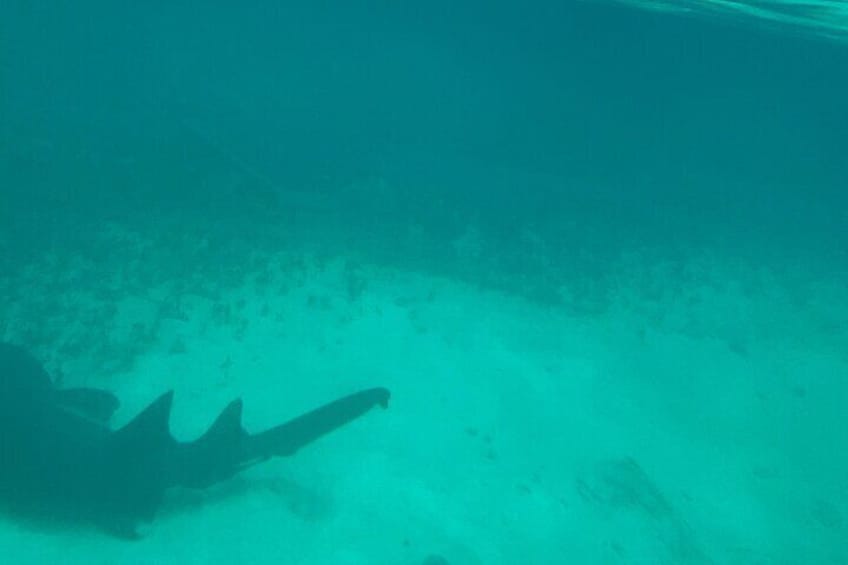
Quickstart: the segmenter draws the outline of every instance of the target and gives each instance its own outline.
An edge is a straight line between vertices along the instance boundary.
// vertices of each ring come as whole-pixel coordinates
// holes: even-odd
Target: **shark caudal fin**
[[[387,389],[375,388],[345,396],[278,426],[257,434],[248,434],[241,424],[242,404],[241,400],[232,401],[221,413],[203,436],[192,442],[178,444],[177,475],[173,483],[192,488],[203,488],[227,479],[248,467],[271,458],[293,455],[297,450],[356,419],[378,405],[387,407],[390,394]]]
[[[260,459],[275,456],[291,456],[303,447],[365,414],[376,406],[387,407],[391,392],[384,388],[373,388],[343,397],[304,414],[269,430],[250,436],[246,448],[246,455],[253,459]]]

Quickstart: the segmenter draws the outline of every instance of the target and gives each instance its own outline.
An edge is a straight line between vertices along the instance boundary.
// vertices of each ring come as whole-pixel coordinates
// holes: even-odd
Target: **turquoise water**
[[[171,2],[146,4],[0,3],[0,339],[27,347],[68,385],[109,387],[124,401],[113,423],[119,427],[165,389],[177,389],[171,426],[176,437],[195,437],[233,396],[245,397],[245,426],[257,430],[351,390],[383,384],[393,390],[393,404],[289,459],[270,462],[208,492],[173,492],[139,542],[120,542],[83,523],[57,524],[0,512],[0,544],[19,563],[222,562],[471,564],[522,563],[848,563],[848,457],[842,452],[848,342],[848,201],[848,24],[843,3],[737,2],[431,2],[421,6],[328,2],[300,5]]]

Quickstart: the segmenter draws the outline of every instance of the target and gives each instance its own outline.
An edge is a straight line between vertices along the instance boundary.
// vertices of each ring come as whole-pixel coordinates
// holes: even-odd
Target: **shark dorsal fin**
[[[242,412],[242,399],[236,399],[228,404],[205,433],[193,442],[179,444],[180,463],[177,467],[179,472],[174,483],[191,488],[203,488],[228,478],[255,461],[246,461],[244,442],[250,438],[241,426]]]
[[[242,417],[243,404],[241,399],[236,399],[229,403],[216,419],[207,431],[201,438],[200,441],[204,441],[213,440],[219,438],[233,437],[244,433],[241,423]]]
[[[170,438],[169,420],[173,398],[172,390],[161,395],[115,434],[121,439],[132,438],[160,439],[164,437]]]

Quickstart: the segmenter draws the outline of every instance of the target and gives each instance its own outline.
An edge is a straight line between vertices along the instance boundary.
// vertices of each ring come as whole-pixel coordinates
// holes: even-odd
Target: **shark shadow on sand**
[[[242,405],[240,398],[228,404],[203,436],[191,442],[179,442],[170,434],[169,423],[173,391],[164,393],[121,429],[112,430],[108,423],[120,402],[108,391],[97,389],[63,389],[56,387],[42,365],[22,348],[0,342],[0,500],[9,509],[92,522],[121,537],[135,538],[139,523],[152,521],[167,489],[174,487],[201,489],[226,480],[248,467],[274,457],[289,457],[308,444],[354,420],[378,405],[387,407],[390,394],[385,388],[373,388],[345,396],[268,430],[251,435],[241,425]]]

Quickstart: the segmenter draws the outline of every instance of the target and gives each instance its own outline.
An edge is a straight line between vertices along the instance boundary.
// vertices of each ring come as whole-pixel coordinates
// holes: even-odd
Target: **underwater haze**
[[[82,2],[0,1],[0,339],[31,351],[63,385],[111,389],[124,401],[113,422],[118,428],[164,390],[175,388],[174,437],[196,437],[231,398],[244,397],[247,429],[260,430],[319,402],[375,385],[392,389],[392,404],[288,459],[271,461],[207,492],[173,490],[139,541],[127,542],[66,519],[24,516],[0,504],[0,545],[14,563],[228,563],[476,565],[543,563],[848,564],[848,456],[844,448],[848,361],[848,10],[842,2],[675,0],[480,2]]]

